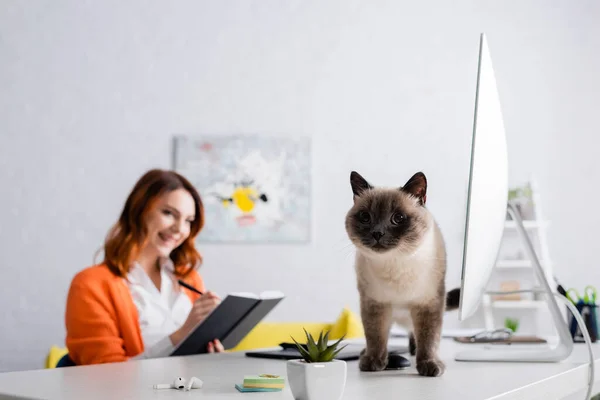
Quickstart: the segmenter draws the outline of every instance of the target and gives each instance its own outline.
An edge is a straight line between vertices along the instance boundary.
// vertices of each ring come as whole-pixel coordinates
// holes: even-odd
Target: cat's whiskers
[[[346,239],[334,247],[334,251],[337,253],[341,252],[345,257],[345,258],[349,258],[354,256],[355,254],[355,247],[351,240]]]
[[[429,257],[421,257],[420,260],[423,261],[447,261],[447,258]],[[411,259],[415,257],[416,256],[415,254],[411,254],[411,255],[405,258],[410,259]]]
[[[355,250],[353,246],[351,245],[350,245],[345,248],[341,250],[346,258],[353,257],[356,255]]]

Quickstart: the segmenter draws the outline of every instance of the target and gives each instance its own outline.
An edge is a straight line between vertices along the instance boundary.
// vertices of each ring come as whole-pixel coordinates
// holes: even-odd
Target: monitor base
[[[458,352],[455,356],[455,360],[460,361],[508,362],[558,362],[564,360],[570,353],[568,346],[562,346],[553,348],[546,344],[528,345],[526,349],[519,345],[495,345],[495,348],[488,346],[476,349],[471,349]]]
[[[526,250],[542,289],[541,293],[545,295],[547,304],[558,335],[558,342],[553,348],[546,344],[525,348],[520,345],[513,345],[500,348],[487,346],[483,348],[465,350],[455,354],[455,360],[459,361],[512,362],[559,362],[569,357],[573,349],[573,341],[567,323],[561,313],[545,273],[538,259],[533,246],[521,219],[518,210],[513,202],[509,201],[507,205],[507,211],[516,224],[517,230]]]

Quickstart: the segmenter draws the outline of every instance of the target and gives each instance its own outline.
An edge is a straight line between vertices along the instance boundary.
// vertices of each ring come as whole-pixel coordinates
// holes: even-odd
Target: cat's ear
[[[374,189],[360,174],[353,170],[350,175],[350,181],[354,197],[359,196],[363,191],[370,189]]]
[[[402,190],[411,194],[415,196],[419,199],[420,204],[423,205],[426,203],[427,181],[425,176],[422,172],[418,172],[412,176],[402,188]]]

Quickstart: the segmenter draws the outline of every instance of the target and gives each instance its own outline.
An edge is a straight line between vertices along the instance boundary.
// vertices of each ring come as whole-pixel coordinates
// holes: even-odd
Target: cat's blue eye
[[[405,214],[399,212],[394,214],[393,213],[391,220],[392,224],[397,225],[402,224],[406,219],[407,218]]]
[[[365,211],[362,211],[358,213],[358,218],[360,222],[364,223],[368,223],[370,220],[370,215],[369,213]]]

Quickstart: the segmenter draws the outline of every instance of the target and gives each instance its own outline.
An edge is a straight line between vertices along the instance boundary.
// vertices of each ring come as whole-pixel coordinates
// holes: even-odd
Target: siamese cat
[[[386,188],[373,186],[354,170],[350,176],[354,202],[345,219],[345,227],[349,238],[356,248],[355,268],[360,302],[360,311],[366,338],[366,348],[360,353],[359,368],[363,371],[378,371],[386,368],[388,357],[387,349],[388,335],[393,321],[409,330],[409,346],[411,355],[416,355],[416,367],[419,374],[425,376],[442,376],[446,365],[437,357],[444,311],[458,307],[459,288],[445,294],[446,253],[444,239],[434,217],[425,206],[427,197],[427,180],[422,172],[415,173],[403,187]]]

